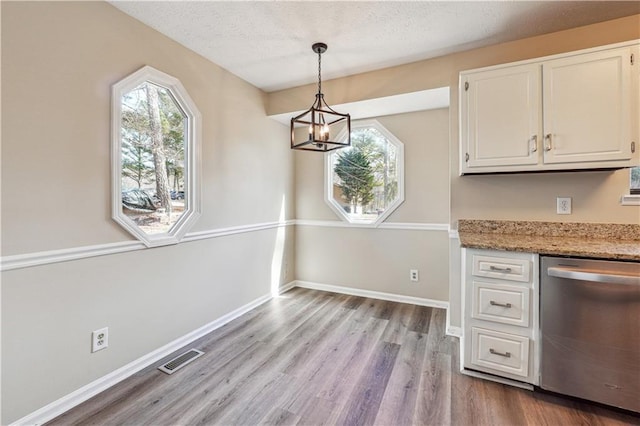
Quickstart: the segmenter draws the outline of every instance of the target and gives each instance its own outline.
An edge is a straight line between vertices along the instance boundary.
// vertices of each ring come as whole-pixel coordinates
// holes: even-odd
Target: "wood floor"
[[[444,335],[445,310],[296,288],[216,330],[190,346],[204,351],[205,355],[170,376],[151,366],[54,420],[49,425],[277,425],[500,425],[595,425],[640,424],[640,419],[592,404],[510,387],[463,375],[458,372],[458,340]]]

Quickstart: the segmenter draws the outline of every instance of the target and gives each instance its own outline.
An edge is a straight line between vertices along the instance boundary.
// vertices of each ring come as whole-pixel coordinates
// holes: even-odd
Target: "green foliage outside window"
[[[371,127],[357,129],[352,131],[351,136],[352,146],[339,151],[335,156],[333,184],[338,188],[340,193],[334,198],[343,204],[343,209],[353,217],[365,220],[372,220],[384,211],[396,198],[398,194],[397,159],[397,149],[386,137],[375,128]]]
[[[640,167],[636,167],[631,169],[630,176],[630,182],[631,194],[640,194]]]
[[[360,206],[362,214],[362,207],[369,204],[373,199],[374,177],[374,172],[370,162],[365,153],[358,149],[351,149],[339,154],[337,163],[334,170],[340,179],[338,186],[341,190],[344,198],[352,207],[352,212],[356,213],[357,206]]]
[[[160,173],[167,177],[169,189],[176,191],[183,189],[184,157],[184,116],[167,90],[152,84],[144,83],[125,95],[123,101],[122,124],[122,166],[123,188],[128,188],[134,186],[138,188],[150,188],[155,192]],[[153,145],[153,131],[157,127],[161,138],[161,144]],[[155,168],[154,157],[163,158],[164,168]],[[155,123],[156,117],[150,112],[156,109],[159,113],[159,122]]]

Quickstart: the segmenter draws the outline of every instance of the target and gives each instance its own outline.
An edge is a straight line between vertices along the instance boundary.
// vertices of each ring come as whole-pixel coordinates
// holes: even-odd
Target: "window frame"
[[[640,165],[629,169],[628,168],[629,174],[629,178],[628,182],[629,186],[629,190],[628,194],[624,194],[621,198],[620,204],[624,206],[640,206],[640,189],[631,189],[631,174],[633,169],[636,168],[640,169]]]
[[[370,222],[354,221],[337,202],[333,197],[333,164],[332,157],[339,154],[340,150],[332,151],[325,153],[324,164],[324,196],[325,202],[342,221],[347,222],[350,226],[376,227],[386,220],[405,200],[404,143],[377,120],[373,119],[355,121],[351,123],[351,132],[364,128],[373,128],[379,132],[391,143],[396,147],[397,151],[396,155],[397,159],[397,182],[398,186],[397,197],[392,203],[388,205],[384,212],[378,216],[376,220]],[[336,139],[338,141],[346,138],[348,129],[344,128],[338,135]]]
[[[640,196],[640,188],[631,188],[631,176],[633,169],[638,169],[640,172],[640,166],[636,166],[629,169],[629,179],[630,191],[630,195]]]
[[[111,102],[111,130],[112,218],[116,222],[148,247],[154,247],[178,243],[197,220],[201,213],[200,170],[201,122],[201,115],[196,105],[184,87],[178,79],[150,66],[145,66],[112,85]],[[122,96],[145,82],[148,82],[166,89],[185,114],[184,156],[185,166],[184,176],[185,208],[182,214],[167,232],[151,234],[145,232],[130,218],[122,210],[122,138],[121,134],[122,120]]]

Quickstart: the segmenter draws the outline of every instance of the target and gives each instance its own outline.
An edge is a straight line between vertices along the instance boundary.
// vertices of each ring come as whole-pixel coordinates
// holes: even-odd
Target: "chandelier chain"
[[[318,93],[321,94],[322,94],[321,77],[321,53],[322,52],[318,51]]]

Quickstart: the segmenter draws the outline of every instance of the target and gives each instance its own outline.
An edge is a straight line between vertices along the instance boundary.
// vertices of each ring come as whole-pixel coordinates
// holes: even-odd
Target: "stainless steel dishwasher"
[[[541,374],[540,388],[631,410],[640,413],[640,263],[578,259],[542,256],[541,261]]]

